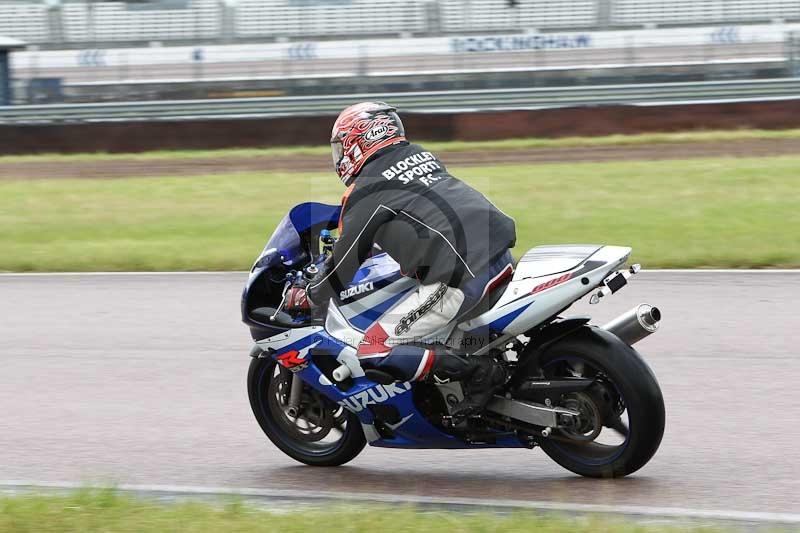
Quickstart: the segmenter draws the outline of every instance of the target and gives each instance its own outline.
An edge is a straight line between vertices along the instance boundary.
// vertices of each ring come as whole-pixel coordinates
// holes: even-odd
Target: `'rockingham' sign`
[[[456,38],[451,39],[451,51],[455,53],[482,52],[495,52],[518,51],[552,49],[565,49],[588,48],[592,46],[592,38],[590,34],[583,33],[581,34],[536,34],[505,36],[474,37]]]

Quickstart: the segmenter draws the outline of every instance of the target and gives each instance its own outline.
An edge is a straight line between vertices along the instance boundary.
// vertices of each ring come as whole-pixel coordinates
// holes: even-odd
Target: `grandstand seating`
[[[800,17],[800,2],[793,0],[613,0],[612,22],[621,25],[638,25],[645,24],[668,25],[726,22],[769,21],[773,19],[783,18],[783,19]]]
[[[443,31],[450,32],[500,31],[508,29],[543,29],[555,27],[584,27],[596,25],[597,0],[519,0],[516,7],[510,8],[507,0],[441,0],[441,23]]]
[[[29,42],[46,42],[49,37],[47,26],[46,8],[43,2],[0,2],[0,35],[19,39]]]
[[[668,25],[754,22],[778,19],[800,19],[800,0],[517,0],[516,7],[509,7],[509,0],[352,0],[342,3],[319,0],[239,0],[227,11],[222,0],[187,0],[183,9],[133,10],[127,8],[124,1],[91,0],[62,0],[61,9],[49,12],[45,0],[0,0],[0,34],[33,43],[98,43],[259,38],[332,36],[339,37],[397,34],[403,32],[422,34],[511,31],[527,29],[590,28],[598,26],[602,11],[606,17],[603,23],[618,26]],[[223,24],[223,12],[232,16]],[[601,10],[600,5],[608,5],[609,9]]]
[[[162,10],[127,10],[123,2],[95,2],[92,6],[93,12],[90,17],[88,2],[72,2],[64,4],[62,14],[65,42],[96,42],[169,40],[173,39],[213,39],[219,35],[219,3],[215,0],[192,0],[186,9]]]
[[[419,32],[425,30],[425,18],[424,3],[419,1],[373,0],[354,0],[349,3],[322,3],[318,5],[306,5],[279,0],[240,0],[237,7],[236,24],[237,37],[266,36],[317,35],[337,35],[342,36],[378,34],[396,34],[400,32]]]

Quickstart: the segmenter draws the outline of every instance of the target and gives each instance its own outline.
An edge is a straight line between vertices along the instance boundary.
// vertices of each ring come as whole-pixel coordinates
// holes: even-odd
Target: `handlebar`
[[[288,317],[283,311],[286,299],[286,295],[289,289],[294,286],[305,287],[309,281],[315,277],[319,272],[319,265],[323,264],[333,251],[333,247],[337,239],[331,234],[330,230],[324,229],[320,233],[319,238],[323,245],[321,253],[316,259],[312,259],[305,267],[299,270],[289,270],[285,276],[285,283],[282,294],[280,303],[275,311],[270,317],[271,322],[282,327],[303,327],[309,324],[304,324],[299,326],[293,321],[288,322],[279,320],[278,316],[282,314]]]

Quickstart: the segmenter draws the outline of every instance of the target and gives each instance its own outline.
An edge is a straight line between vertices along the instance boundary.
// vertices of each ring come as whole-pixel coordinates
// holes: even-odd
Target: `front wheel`
[[[269,439],[286,454],[298,461],[313,466],[337,466],[348,462],[357,456],[365,446],[366,441],[358,419],[354,414],[346,410],[300,380],[293,380],[294,375],[271,359],[252,358],[248,374],[248,390],[251,407],[260,426]],[[303,388],[295,397],[296,405],[292,405],[292,388],[296,384]]]
[[[586,328],[548,348],[538,359],[544,378],[581,377],[594,379],[594,385],[583,391],[564,395],[554,403],[580,413],[573,427],[554,430],[550,437],[541,441],[541,447],[554,461],[568,470],[587,477],[604,478],[622,477],[638,470],[650,460],[659,447],[664,432],[665,412],[662,393],[650,368],[635,350],[604,330]]]

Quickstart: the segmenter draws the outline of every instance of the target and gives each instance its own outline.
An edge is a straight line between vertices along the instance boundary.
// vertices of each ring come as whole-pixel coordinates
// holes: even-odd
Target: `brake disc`
[[[296,417],[289,416],[288,407],[289,389],[292,381],[290,376],[281,375],[275,377],[276,381],[275,385],[277,389],[270,399],[269,405],[275,416],[293,437],[304,442],[316,442],[325,438],[333,428],[336,421],[335,415],[340,406],[334,409],[331,403],[318,392],[304,384],[304,388],[300,401]]]

